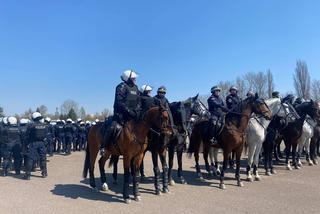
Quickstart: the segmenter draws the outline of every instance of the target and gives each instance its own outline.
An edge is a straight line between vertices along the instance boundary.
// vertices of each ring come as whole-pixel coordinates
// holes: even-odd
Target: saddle
[[[112,116],[107,119],[106,119],[101,129],[101,134],[103,137],[104,141],[107,146],[113,146],[117,141],[122,131],[123,127],[123,125],[112,119],[114,119]]]

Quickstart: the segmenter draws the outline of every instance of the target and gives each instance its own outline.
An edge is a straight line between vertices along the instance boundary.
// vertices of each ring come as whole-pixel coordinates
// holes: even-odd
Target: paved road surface
[[[112,184],[112,180],[108,179],[110,188],[109,192],[94,192],[89,188],[88,179],[81,179],[84,156],[84,152],[78,152],[69,156],[57,155],[51,158],[48,167],[49,177],[45,179],[40,178],[40,172],[36,172],[30,181],[25,181],[11,176],[4,178],[0,176],[0,213],[7,214],[15,213],[28,214],[61,213],[65,214],[74,213],[78,214],[83,213],[131,213],[138,213],[149,214],[164,213],[168,214],[175,213],[271,213],[320,213],[320,181],[320,170],[319,166],[310,167],[305,165],[301,170],[288,171],[282,166],[277,167],[278,174],[271,177],[262,176],[262,181],[250,183],[244,182],[245,186],[241,188],[237,187],[234,179],[226,180],[227,190],[218,189],[218,179],[209,179],[203,182],[196,180],[193,165],[193,159],[184,158],[185,164],[185,174],[189,185],[177,185],[170,188],[172,193],[160,196],[154,196],[152,178],[140,185],[143,200],[138,203],[133,201],[130,205],[123,204],[121,196],[122,184],[122,176],[120,176],[118,186]],[[147,175],[152,175],[152,167],[149,154],[145,162]],[[234,178],[234,174],[226,173],[227,177]],[[242,173],[242,179],[246,178]],[[106,170],[110,172],[111,168]]]

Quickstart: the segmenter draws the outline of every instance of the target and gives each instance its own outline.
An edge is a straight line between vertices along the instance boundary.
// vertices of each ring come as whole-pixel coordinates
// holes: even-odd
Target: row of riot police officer
[[[13,167],[16,175],[20,175],[22,166],[23,164],[25,173],[24,178],[28,180],[30,179],[31,172],[36,164],[39,164],[42,173],[42,177],[47,177],[46,155],[48,154],[52,156],[54,152],[64,152],[67,154],[71,154],[71,148],[75,151],[85,150],[88,132],[91,126],[90,122],[84,122],[80,119],[78,119],[77,123],[73,123],[71,119],[67,120],[66,124],[62,121],[52,122],[48,117],[44,119],[39,112],[32,113],[32,122],[27,119],[22,119],[18,122],[17,117],[5,117],[0,119],[0,158],[2,170],[1,172],[2,176],[7,176],[13,163]]]

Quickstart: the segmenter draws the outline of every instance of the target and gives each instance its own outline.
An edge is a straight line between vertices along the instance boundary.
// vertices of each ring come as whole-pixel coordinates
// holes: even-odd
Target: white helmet
[[[46,117],[45,120],[46,122],[50,123],[51,122],[51,118],[50,117]]]
[[[77,120],[78,123],[82,122],[82,120],[83,119],[79,118]]]
[[[92,122],[93,127],[95,124],[96,126],[96,122]]]
[[[86,124],[89,125],[92,123],[90,121],[86,121]]]
[[[20,120],[20,124],[23,125],[28,124],[28,119],[23,118],[21,119]]]
[[[32,115],[32,119],[35,120],[42,117],[41,113],[37,112],[34,112]]]
[[[139,90],[142,92],[148,91],[152,91],[153,88],[149,85],[142,85],[141,89]]]
[[[132,70],[128,70],[124,71],[121,77],[122,80],[126,82],[130,79],[134,79],[138,77],[137,73]]]
[[[3,122],[6,126],[8,123],[8,117],[4,117],[3,120]]]
[[[101,121],[98,119],[96,119],[95,122],[98,123]]]
[[[17,125],[17,118],[16,117],[10,116],[8,119],[8,123],[11,125]]]
[[[43,119],[42,117],[39,121],[41,122],[39,123],[44,123],[45,121],[44,117]]]
[[[66,121],[66,122],[71,123],[73,122],[71,118],[68,118]]]
[[[80,125],[85,125],[85,123],[86,122],[82,121],[81,120]]]

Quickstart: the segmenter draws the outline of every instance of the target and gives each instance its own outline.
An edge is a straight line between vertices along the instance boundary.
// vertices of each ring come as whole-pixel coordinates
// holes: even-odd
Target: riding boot
[[[105,155],[107,143],[111,145],[114,143],[110,141],[114,140],[112,138],[114,127],[112,124],[111,127],[107,127],[107,129],[104,135],[104,137],[100,147],[100,156],[104,156]]]

